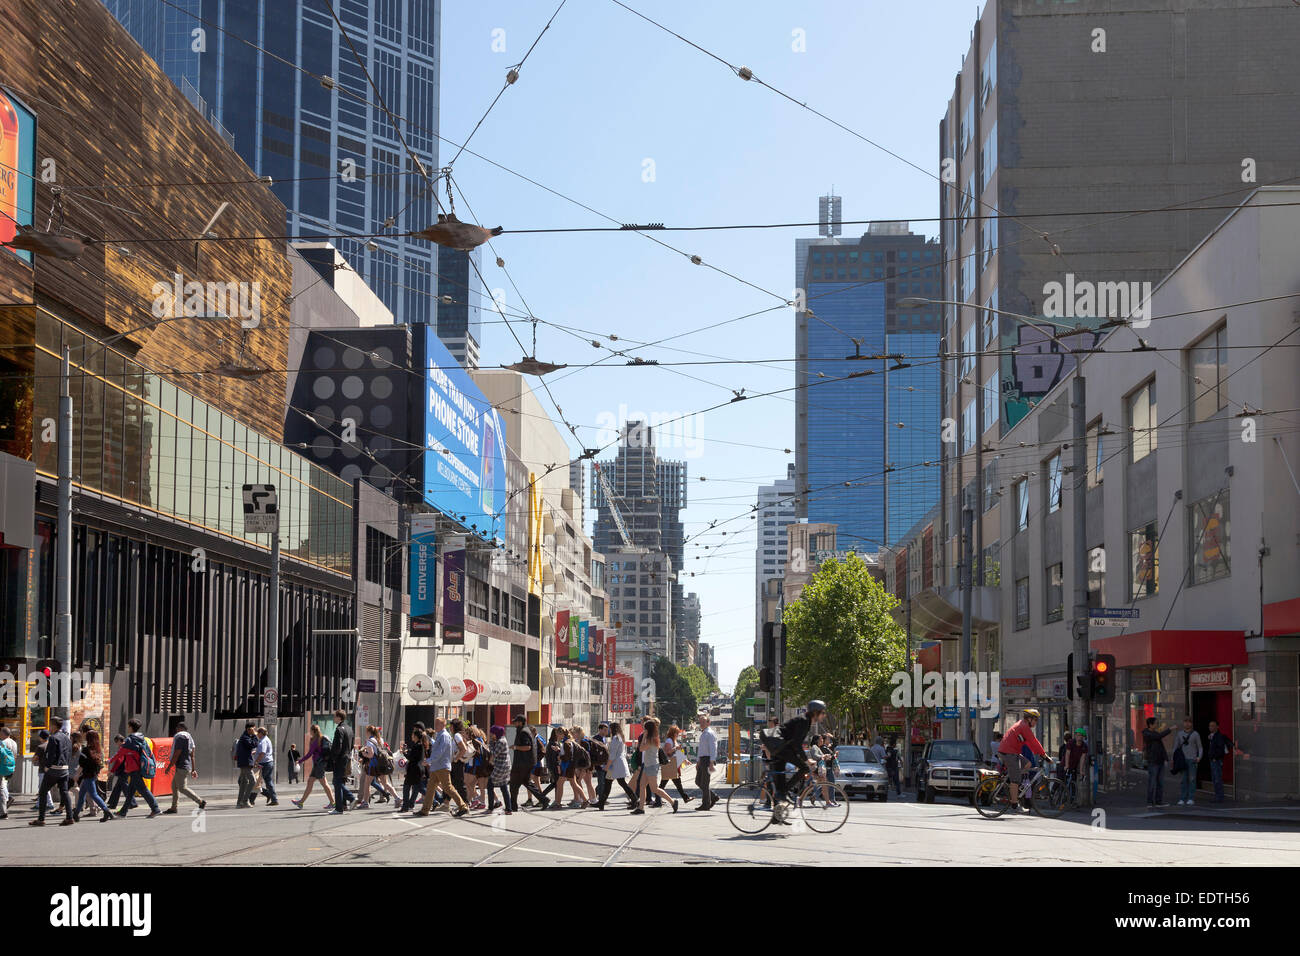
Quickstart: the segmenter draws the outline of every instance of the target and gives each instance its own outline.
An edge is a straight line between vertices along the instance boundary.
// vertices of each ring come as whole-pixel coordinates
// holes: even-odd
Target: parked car
[[[888,780],[884,765],[868,747],[853,745],[840,745],[835,750],[839,768],[836,774],[836,782],[840,784],[851,799],[855,796],[864,795],[869,799],[888,800]]]
[[[928,742],[916,770],[917,802],[933,802],[936,795],[952,796],[973,799],[978,776],[977,770],[981,765],[981,751],[973,742],[960,740],[936,740]]]

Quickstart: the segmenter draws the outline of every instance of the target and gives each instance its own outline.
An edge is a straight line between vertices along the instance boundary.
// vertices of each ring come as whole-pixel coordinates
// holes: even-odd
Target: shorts
[[[999,753],[999,756],[1006,768],[1006,777],[1009,783],[1020,784],[1022,777],[1022,770],[1025,761],[1022,755],[1018,754],[1009,754]]]
[[[323,780],[325,778],[326,770],[322,761],[314,760],[312,764],[311,772],[310,776],[315,779]]]

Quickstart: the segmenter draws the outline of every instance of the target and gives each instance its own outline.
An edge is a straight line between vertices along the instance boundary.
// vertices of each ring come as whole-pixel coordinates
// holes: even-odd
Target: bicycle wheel
[[[739,784],[732,789],[728,797],[726,810],[729,821],[742,833],[751,834],[760,833],[772,823],[773,815],[771,802],[766,789],[758,783]]]
[[[1035,812],[1042,816],[1049,818],[1055,818],[1060,816],[1066,811],[1068,799],[1066,785],[1057,777],[1045,777],[1034,786],[1032,794],[1032,807]]]
[[[811,783],[801,792],[799,811],[804,822],[810,830],[819,833],[833,833],[842,827],[848,819],[850,801],[847,793],[839,784],[823,783]]]
[[[975,792],[975,807],[980,815],[990,819],[994,819],[1004,814],[1010,807],[1009,790],[1005,780],[999,777],[988,777],[981,781]]]

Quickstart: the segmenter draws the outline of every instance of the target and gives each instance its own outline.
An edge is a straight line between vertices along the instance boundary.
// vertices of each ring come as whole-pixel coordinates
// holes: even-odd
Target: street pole
[[[56,569],[56,656],[60,670],[69,676],[72,669],[72,629],[71,606],[72,558],[72,489],[72,422],[73,410],[70,392],[70,347],[64,346],[62,358],[58,427]],[[51,699],[52,704],[60,708],[70,707],[71,677],[59,680],[56,674],[54,681],[61,688],[67,688],[68,699],[64,699],[64,691],[60,689],[58,701]]]
[[[267,719],[267,732],[272,742],[273,752],[278,743],[277,739],[279,700],[279,653],[280,649],[279,632],[279,604],[280,548],[278,514],[276,531],[272,532],[270,592],[268,607],[268,637],[270,645],[270,656],[268,668],[268,686],[275,689],[277,696],[273,709]]]
[[[973,587],[973,534],[973,510],[968,504],[963,509],[962,518],[963,553],[962,562],[962,613],[961,668],[963,674],[969,674],[971,670],[972,632],[971,623]],[[959,700],[959,731],[960,739],[971,740],[970,709],[973,702],[966,700]]]
[[[1086,403],[1086,381],[1077,368],[1073,383],[1073,531],[1075,542],[1074,578],[1073,657],[1075,672],[1086,675],[1090,672],[1089,657],[1089,619],[1087,603],[1089,564],[1086,517],[1087,467]],[[1088,727],[1089,702],[1075,692],[1072,710],[1072,727]],[[1095,747],[1095,742],[1090,741],[1090,747]]]

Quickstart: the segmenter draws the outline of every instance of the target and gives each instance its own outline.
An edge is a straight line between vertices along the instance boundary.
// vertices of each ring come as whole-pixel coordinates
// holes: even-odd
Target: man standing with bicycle
[[[1023,717],[1003,736],[998,749],[998,754],[1006,768],[1006,774],[1010,792],[1010,802],[1022,812],[1029,813],[1029,808],[1019,805],[1019,786],[1024,759],[1021,753],[1022,748],[1027,746],[1031,752],[1041,758],[1046,756],[1044,748],[1035,736],[1034,729],[1040,718],[1040,711],[1031,708],[1023,711]]]
[[[777,736],[767,736],[763,744],[768,753],[778,800],[785,798],[790,782],[785,771],[785,765],[789,763],[812,770],[816,765],[803,750],[804,743],[813,725],[825,716],[826,708],[823,701],[813,700],[808,703],[805,713],[783,724],[776,732]]]

